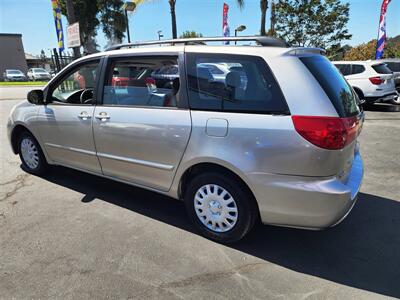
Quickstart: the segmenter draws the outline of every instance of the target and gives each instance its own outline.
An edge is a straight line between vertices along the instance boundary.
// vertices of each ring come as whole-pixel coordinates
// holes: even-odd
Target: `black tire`
[[[222,243],[232,243],[240,240],[251,230],[258,219],[259,214],[256,202],[253,196],[243,184],[242,182],[232,177],[213,172],[201,174],[193,178],[188,184],[184,197],[186,209],[189,217],[198,231],[207,238]],[[196,213],[195,206],[195,196],[198,190],[207,184],[216,185],[226,190],[234,199],[238,211],[236,222],[232,228],[224,232],[217,232],[204,225]]]
[[[32,134],[28,133],[30,132],[25,131],[20,134],[18,141],[18,150],[21,161],[23,165],[24,170],[28,172],[29,173],[36,175],[43,175],[46,171],[48,167],[47,161],[39,144]],[[25,140],[29,140],[34,146],[37,151],[37,157],[38,159],[37,166],[33,167],[25,160],[22,149],[22,142]]]

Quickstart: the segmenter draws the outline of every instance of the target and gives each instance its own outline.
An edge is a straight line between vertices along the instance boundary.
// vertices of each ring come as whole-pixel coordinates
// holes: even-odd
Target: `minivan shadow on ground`
[[[382,197],[361,193],[357,204],[347,219],[337,227],[324,231],[310,231],[258,225],[244,241],[228,246],[243,252],[295,271],[318,277],[345,285],[389,296],[400,297],[400,202]],[[60,167],[54,167],[43,179],[84,194],[82,202],[87,203],[100,200],[119,206],[188,231],[194,232],[186,216],[183,203],[158,194],[73,170]]]

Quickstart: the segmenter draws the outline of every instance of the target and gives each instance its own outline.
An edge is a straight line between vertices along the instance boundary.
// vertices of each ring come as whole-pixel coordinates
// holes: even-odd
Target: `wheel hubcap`
[[[194,202],[196,214],[200,221],[209,229],[216,232],[225,232],[231,230],[236,224],[238,217],[238,211],[236,203],[234,199],[228,191],[222,187],[214,184],[208,184],[201,187],[195,194]]]
[[[24,138],[21,142],[21,146],[20,148],[23,159],[26,164],[29,168],[34,169],[38,167],[39,163],[39,157],[38,150],[34,143],[31,139],[28,138]]]

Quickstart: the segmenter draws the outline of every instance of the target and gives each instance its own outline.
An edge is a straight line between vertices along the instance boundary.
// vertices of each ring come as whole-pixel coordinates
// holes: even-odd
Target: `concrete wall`
[[[22,34],[10,34],[0,33],[0,79],[3,80],[3,72],[7,69],[18,69],[26,74],[28,69],[25,57],[25,54],[22,41]]]

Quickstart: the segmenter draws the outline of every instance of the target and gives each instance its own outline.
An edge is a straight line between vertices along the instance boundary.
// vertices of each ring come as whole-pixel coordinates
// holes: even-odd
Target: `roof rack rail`
[[[123,48],[128,48],[135,47],[152,45],[171,44],[183,44],[187,45],[194,44],[205,44],[205,42],[243,41],[252,41],[262,46],[275,47],[290,47],[290,44],[281,39],[265,36],[243,36],[239,37],[212,37],[190,38],[160,40],[146,41],[142,42],[121,44],[115,45],[110,47],[106,49],[106,51],[117,50]]]

